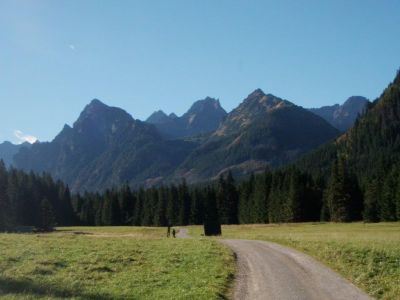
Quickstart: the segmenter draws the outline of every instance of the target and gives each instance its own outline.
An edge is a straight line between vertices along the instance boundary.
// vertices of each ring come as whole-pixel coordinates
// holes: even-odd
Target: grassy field
[[[60,228],[57,232],[48,234],[0,234],[0,299],[97,299],[102,300],[117,299],[222,299],[227,292],[227,284],[234,273],[234,263],[231,253],[215,241],[203,239],[182,240],[165,238],[165,229],[155,228],[113,227],[85,228]]]
[[[302,251],[316,258],[338,272],[375,298],[386,299],[400,299],[400,223],[389,223],[367,224],[360,223],[342,224],[315,224],[308,223],[300,224],[223,226],[223,238],[232,238],[266,240],[276,242]],[[199,236],[202,232],[201,227],[190,227],[190,233],[195,236]]]

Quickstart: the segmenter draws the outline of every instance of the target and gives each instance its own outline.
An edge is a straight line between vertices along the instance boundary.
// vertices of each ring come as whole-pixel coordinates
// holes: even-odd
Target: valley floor
[[[80,228],[59,228],[56,232],[47,234],[0,234],[0,299],[97,299],[101,300],[122,299],[217,299],[223,297],[227,291],[226,287],[234,271],[234,262],[231,252],[215,241],[203,239],[166,239],[166,228],[104,227],[92,228],[82,227]]]
[[[202,226],[188,226],[191,239],[166,239],[166,228],[122,227],[80,227],[58,228],[56,232],[47,234],[0,234],[0,299],[98,299],[102,300],[117,299],[224,299],[230,296],[227,287],[232,281],[235,270],[235,262],[232,252],[215,239],[207,239],[201,236]],[[341,224],[304,223],[304,224],[259,225],[239,225],[223,226],[223,239],[249,239],[270,241],[294,248],[312,256],[330,267],[375,298],[386,299],[400,299],[400,223],[365,224],[361,223]]]

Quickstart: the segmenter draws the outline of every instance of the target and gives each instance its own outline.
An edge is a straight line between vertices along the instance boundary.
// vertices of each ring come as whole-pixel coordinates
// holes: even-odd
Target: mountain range
[[[15,151],[13,165],[18,168],[38,172],[48,172],[53,176],[66,182],[75,191],[91,190],[96,191],[126,183],[133,187],[146,186],[180,180],[184,177],[190,184],[211,179],[229,170],[238,175],[242,175],[285,164],[293,160],[338,136],[341,132],[314,111],[310,111],[285,100],[257,89],[247,97],[239,106],[229,113],[222,108],[218,100],[209,97],[195,102],[187,112],[180,117],[174,114],[167,115],[162,111],[155,112],[145,122],[135,119],[125,111],[119,108],[109,106],[96,99],[86,106],[73,126],[66,125],[52,142],[37,143],[28,148],[24,147]],[[351,101],[342,107],[342,111],[362,110],[357,106],[359,101]],[[354,116],[353,122],[358,114],[342,113],[336,118]],[[3,155],[0,147],[0,158]]]
[[[353,126],[354,122],[360,114],[361,115],[365,111],[369,101],[367,98],[360,96],[352,96],[345,101],[342,105],[337,104],[330,106],[324,106],[320,108],[310,108],[309,110],[315,114],[319,115],[327,121],[333,126],[343,132]]]
[[[219,101],[212,98],[208,97],[203,100],[196,101],[187,112],[180,117],[176,116],[174,113],[167,115],[161,110],[153,113],[146,121],[147,123],[154,124],[157,129],[162,133],[165,138],[170,139],[188,137],[213,132],[219,126],[228,113],[222,108]]]

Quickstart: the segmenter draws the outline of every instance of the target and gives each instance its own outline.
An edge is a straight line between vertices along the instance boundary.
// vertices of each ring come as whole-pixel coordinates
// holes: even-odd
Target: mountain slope
[[[33,170],[39,172],[46,171],[70,184],[73,190],[100,190],[127,182],[133,185],[144,184],[148,181],[159,181],[179,164],[193,147],[191,143],[180,141],[164,141],[154,126],[134,119],[122,109],[110,107],[94,99],[83,111],[72,127],[66,125],[57,137],[51,143],[41,143],[33,145],[31,149],[24,149],[15,156],[15,163],[17,167],[27,170]]]
[[[18,153],[21,148],[28,148],[32,145],[26,142],[21,144],[16,145],[11,143],[7,141],[6,141],[0,144],[0,159],[3,160],[6,166],[10,166],[11,165],[13,161],[13,157]]]
[[[195,136],[195,135],[213,132],[221,123],[227,113],[221,106],[218,100],[208,97],[204,99],[196,101],[186,113],[180,117],[178,117],[174,114],[167,115],[161,110],[155,112],[145,121],[155,125],[160,132],[167,138],[171,139]]]
[[[364,115],[358,119],[354,126],[341,136],[333,143],[325,145],[306,156],[297,163],[302,169],[307,170],[315,174],[321,174],[326,176],[330,169],[331,163],[339,156],[345,157],[349,165],[358,176],[366,180],[375,176],[382,176],[381,172],[388,172],[398,164],[400,163],[400,74],[399,72],[393,82],[387,87],[379,98],[369,105]]]
[[[258,89],[248,96],[236,109],[229,113],[225,120],[211,137],[210,137],[191,154],[179,168],[175,175],[177,177],[183,176],[191,182],[207,179],[229,169],[239,174],[262,170],[268,166],[278,166],[293,160],[302,154],[336,137],[340,133],[324,120],[308,111],[289,102],[269,94],[267,95]]]
[[[323,118],[336,128],[342,131],[345,131],[351,127],[352,127],[358,116],[362,114],[365,110],[369,102],[367,98],[360,96],[352,96],[345,101],[342,105],[337,104],[330,106],[324,106],[320,108],[310,108],[309,111],[313,112]]]

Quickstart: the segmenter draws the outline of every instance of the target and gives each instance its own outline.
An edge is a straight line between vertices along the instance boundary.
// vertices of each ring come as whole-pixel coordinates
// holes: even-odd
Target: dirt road
[[[268,242],[248,240],[220,240],[234,251],[237,257],[238,269],[235,282],[234,293],[234,299],[244,300],[249,299],[254,300],[261,299],[265,300],[269,299],[274,300],[334,300],[370,299],[366,294],[331,270],[303,253],[272,243]]]

